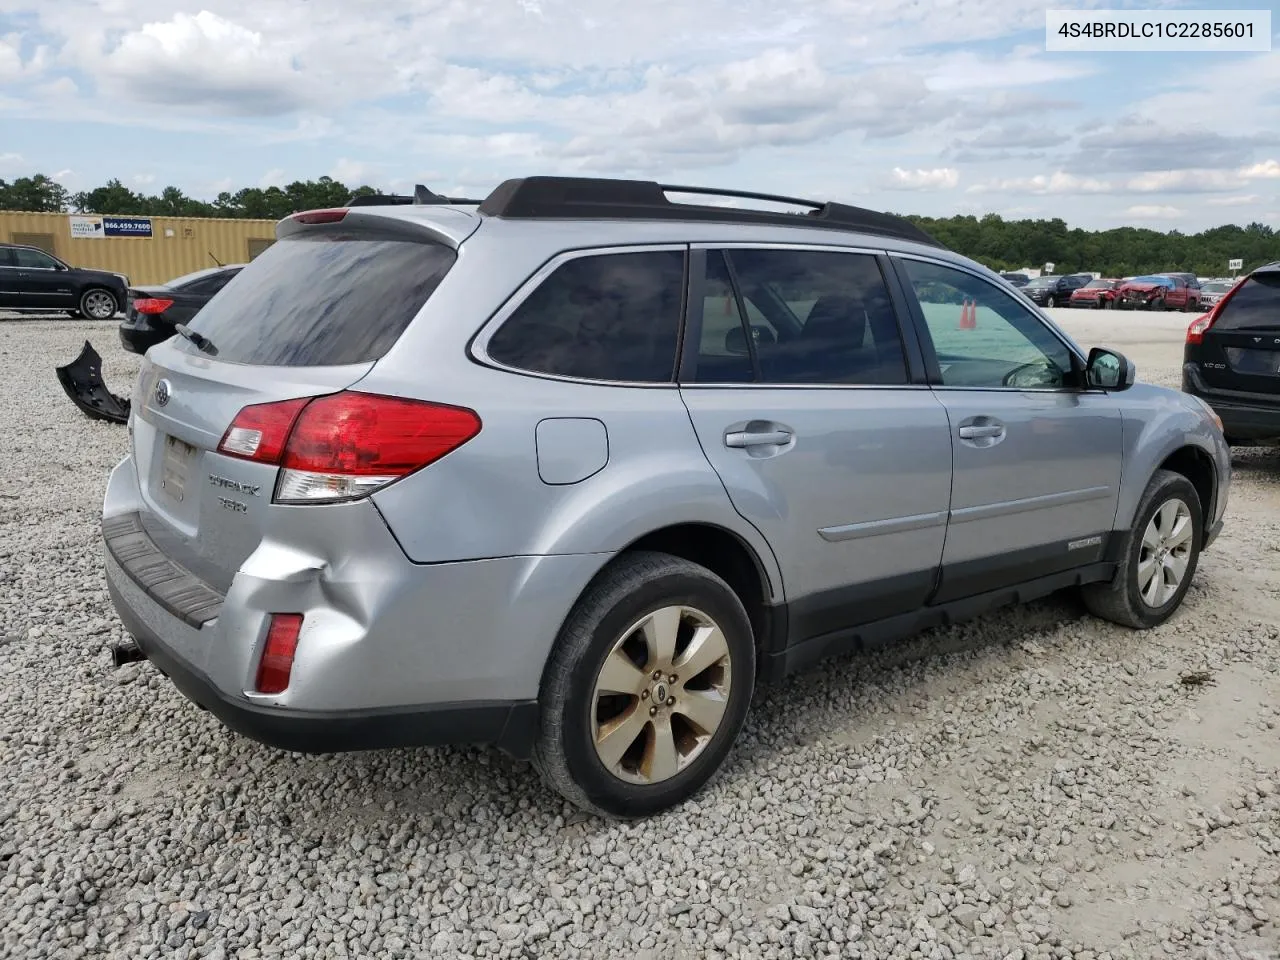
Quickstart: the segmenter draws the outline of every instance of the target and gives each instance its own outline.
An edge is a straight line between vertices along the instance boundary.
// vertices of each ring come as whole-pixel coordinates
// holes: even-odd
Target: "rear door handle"
[[[794,435],[790,431],[780,430],[762,432],[750,432],[744,431],[727,433],[724,438],[725,446],[732,448],[746,448],[754,446],[773,445],[782,445],[790,442]]]
[[[1000,424],[989,424],[991,425],[969,426],[961,426],[958,431],[960,439],[971,439],[992,438],[1001,436],[1004,432],[1004,426]]]

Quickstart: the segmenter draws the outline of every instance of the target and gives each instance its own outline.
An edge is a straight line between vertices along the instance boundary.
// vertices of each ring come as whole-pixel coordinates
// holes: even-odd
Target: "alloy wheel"
[[[656,784],[676,776],[700,755],[719,728],[728,705],[732,679],[731,655],[723,631],[708,615],[692,607],[672,605],[655,610],[630,627],[616,640],[598,672],[592,698],[592,736],[598,759],[613,776],[630,783]]]
[[[1157,608],[1164,606],[1177,592],[1185,578],[1190,560],[1194,534],[1194,527],[1189,507],[1180,499],[1169,499],[1157,510],[1149,522],[1143,534],[1136,573],[1139,592],[1146,606]]]
[[[116,305],[114,299],[110,294],[100,291],[92,291],[85,296],[83,303],[84,310],[91,318],[99,320],[108,319],[116,313]]]

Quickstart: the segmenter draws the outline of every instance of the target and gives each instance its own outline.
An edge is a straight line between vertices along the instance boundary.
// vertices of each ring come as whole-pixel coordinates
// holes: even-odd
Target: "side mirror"
[[[725,339],[725,349],[728,353],[746,356],[749,352],[742,327],[738,326],[731,329],[727,332]],[[772,330],[765,326],[753,325],[751,329],[753,340],[757,346],[776,344],[776,338]]]
[[[1086,367],[1086,382],[1089,387],[1111,390],[1126,390],[1134,384],[1136,377],[1136,369],[1133,363],[1120,353],[1102,348],[1095,347],[1090,351]]]

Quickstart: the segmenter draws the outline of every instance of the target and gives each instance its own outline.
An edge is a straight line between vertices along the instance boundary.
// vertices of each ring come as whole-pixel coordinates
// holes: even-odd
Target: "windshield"
[[[1132,283],[1152,284],[1164,286],[1172,286],[1172,282],[1169,278],[1161,276],[1139,276],[1130,281]]]
[[[1113,281],[1100,279],[1096,279],[1087,283],[1083,289],[1110,289],[1113,285]]]
[[[1209,293],[1225,293],[1231,288],[1232,284],[1225,282],[1209,282],[1202,285],[1202,291]]]
[[[163,286],[172,287],[178,287],[217,273],[225,268],[219,267],[212,267],[193,272],[173,279],[166,282]]]
[[[1054,285],[1058,277],[1039,277],[1031,280],[1027,285],[1029,287],[1046,287]]]

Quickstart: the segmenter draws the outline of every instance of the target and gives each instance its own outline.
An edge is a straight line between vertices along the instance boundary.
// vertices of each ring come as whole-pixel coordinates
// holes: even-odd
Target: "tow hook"
[[[147,659],[145,654],[137,645],[130,643],[121,643],[111,645],[111,651],[113,666],[118,668],[128,663],[141,661]]]

